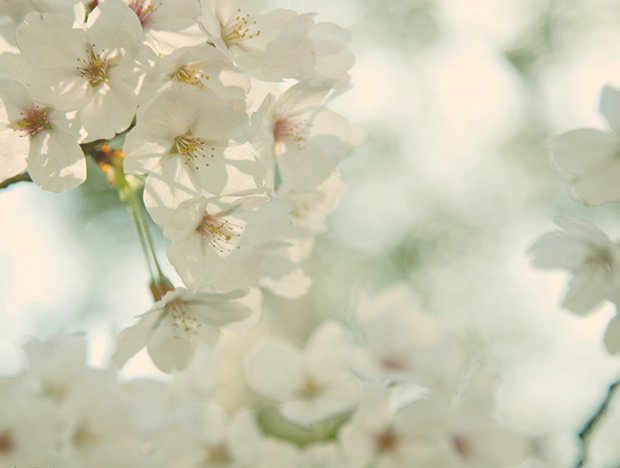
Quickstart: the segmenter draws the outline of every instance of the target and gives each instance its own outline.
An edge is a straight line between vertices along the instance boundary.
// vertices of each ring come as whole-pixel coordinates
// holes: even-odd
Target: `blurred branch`
[[[0,189],[4,189],[16,183],[21,182],[31,182],[32,180],[30,176],[27,172],[23,172],[13,177],[7,179],[1,182],[0,183]]]
[[[604,417],[610,404],[616,390],[620,385],[620,380],[617,381],[609,387],[607,394],[604,400],[597,411],[588,422],[579,434],[582,444],[581,455],[576,467],[580,468],[584,466],[586,457],[586,447],[593,431]]]

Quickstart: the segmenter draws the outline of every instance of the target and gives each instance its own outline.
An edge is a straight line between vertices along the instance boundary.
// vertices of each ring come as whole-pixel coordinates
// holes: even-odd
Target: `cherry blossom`
[[[124,3],[110,0],[100,5],[89,15],[85,28],[77,27],[71,18],[57,14],[30,13],[17,29],[17,43],[22,54],[34,69],[27,81],[34,97],[50,104],[62,111],[78,111],[81,123],[87,133],[86,142],[102,138],[109,139],[129,126],[139,103],[143,97],[141,93],[146,74],[156,65],[157,57],[149,48],[143,45],[143,32],[137,17]]]
[[[0,78],[0,126],[0,140],[6,152],[0,170],[0,176],[3,180],[27,169],[34,182],[42,188],[55,192],[75,188],[86,179],[86,163],[83,152],[78,144],[79,135],[74,125],[54,108],[32,99],[27,89],[17,81]]]
[[[220,327],[242,320],[250,315],[250,309],[237,300],[243,295],[238,292],[233,292],[226,294],[212,294],[208,293],[192,294],[184,288],[177,288],[167,292],[151,309],[141,316],[138,324],[124,330],[119,337],[114,360],[120,367],[141,349],[146,346],[149,354],[155,365],[164,372],[170,373],[174,370],[182,370],[188,365],[193,356],[197,341],[213,344],[218,337]]]
[[[620,248],[610,240],[608,236],[592,223],[586,220],[575,218],[556,218],[553,222],[564,231],[554,231],[543,236],[530,247],[529,251],[533,256],[533,264],[538,267],[545,268],[562,268],[570,271],[573,275],[562,305],[576,314],[586,314],[606,299],[618,302],[620,293]]]

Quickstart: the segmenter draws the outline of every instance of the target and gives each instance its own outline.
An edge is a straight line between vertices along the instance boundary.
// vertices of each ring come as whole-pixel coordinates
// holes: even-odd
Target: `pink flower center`
[[[143,28],[146,29],[148,25],[154,14],[160,5],[154,6],[151,4],[150,0],[131,0],[128,4],[129,8],[133,10],[138,17]]]
[[[41,108],[35,104],[30,110],[23,112],[19,112],[22,118],[16,121],[12,126],[15,131],[24,131],[23,137],[27,135],[33,136],[44,130],[49,130],[53,128],[49,120],[49,115],[50,107]]]
[[[238,248],[237,243],[241,234],[241,226],[229,222],[229,220],[221,218],[215,215],[205,212],[201,221],[196,230],[205,240],[209,242],[212,247],[221,254],[224,255],[231,253],[234,248]]]
[[[452,444],[458,454],[463,458],[467,458],[471,455],[472,451],[472,447],[471,443],[469,439],[459,434],[452,434],[451,438]]]

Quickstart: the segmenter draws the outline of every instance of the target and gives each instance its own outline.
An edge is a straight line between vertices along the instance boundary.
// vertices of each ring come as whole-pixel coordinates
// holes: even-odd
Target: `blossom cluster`
[[[620,303],[620,246],[592,222],[581,218],[557,217],[554,222],[561,229],[548,233],[536,241],[530,248],[534,266],[547,269],[564,269],[572,275],[563,302],[564,307],[575,314],[584,315],[592,313],[604,302],[612,303],[617,308]],[[609,124],[609,131],[587,128],[572,130],[554,137],[549,142],[552,158],[560,170],[576,178],[571,191],[575,198],[589,205],[598,205],[620,201],[620,161],[618,157],[620,150],[620,90],[605,85],[600,96],[599,111]],[[609,323],[604,336],[604,343],[611,355],[620,352],[620,319],[617,313]]]
[[[322,229],[322,220],[333,207],[342,188],[335,165],[364,140],[364,133],[326,105],[333,94],[347,86],[353,56],[348,46],[349,33],[335,24],[315,21],[313,14],[300,14],[283,8],[265,12],[267,1],[197,0],[109,0],[94,2],[70,1],[24,3],[12,13],[14,46],[0,56],[0,119],[5,153],[0,178],[9,178],[25,170],[37,185],[52,192],[74,188],[86,179],[86,153],[108,168],[111,179],[122,185],[125,175],[143,186],[144,207],[170,241],[166,255],[185,286],[177,289],[159,272],[153,278],[154,297],[159,301],[137,324],[120,335],[116,358],[120,365],[145,345],[156,365],[165,372],[186,367],[197,341],[213,342],[220,326],[250,318],[253,310],[241,299],[260,287],[289,298],[305,294],[311,281],[300,266],[311,250],[315,234]]]
[[[235,343],[250,337],[228,332],[214,347],[199,346],[196,357],[184,371],[173,373],[167,381],[145,379],[121,380],[114,362],[102,368],[87,365],[86,339],[81,335],[60,335],[43,342],[29,340],[23,348],[27,363],[24,373],[1,381],[0,462],[4,465],[123,467],[229,467],[341,468],[427,466],[442,468],[512,466],[525,460],[535,448],[530,439],[503,426],[492,415],[496,378],[483,369],[473,372],[467,365],[460,340],[454,331],[417,309],[410,289],[398,287],[362,297],[353,315],[356,331],[330,319],[317,327],[302,346],[275,335],[253,336],[254,345],[234,358],[229,354]],[[240,379],[250,390],[233,402],[228,397],[236,384],[227,375],[233,358],[243,370]],[[212,365],[228,352],[226,368]]]
[[[304,341],[264,331],[265,323],[275,320],[263,307],[265,296],[291,301],[306,296],[314,281],[306,268],[316,237],[344,189],[336,166],[366,139],[364,133],[330,107],[331,99],[349,86],[349,71],[354,61],[348,32],[335,24],[317,21],[314,14],[282,9],[267,10],[268,0],[27,0],[0,3],[8,20],[2,27],[5,44],[0,59],[0,139],[4,149],[0,180],[26,174],[42,189],[55,192],[75,188],[87,179],[86,158],[91,158],[105,173],[134,218],[150,272],[154,305],[116,337],[115,349],[104,369],[87,366],[85,338],[73,335],[26,343],[27,369],[21,375],[0,380],[0,464],[73,467],[174,467],[399,468],[407,466],[496,468],[518,464],[534,453],[534,444],[493,418],[495,376],[473,368],[457,333],[419,310],[410,289],[403,287],[362,298],[349,321],[326,320],[318,324]],[[126,363],[144,349],[166,380],[122,379],[119,375]],[[175,286],[160,268],[143,208],[168,240],[166,256],[182,285]],[[612,295],[607,283],[598,289],[603,298]],[[224,369],[241,369],[235,380]],[[243,389],[231,403],[235,384]],[[607,238],[592,236],[602,246]]]

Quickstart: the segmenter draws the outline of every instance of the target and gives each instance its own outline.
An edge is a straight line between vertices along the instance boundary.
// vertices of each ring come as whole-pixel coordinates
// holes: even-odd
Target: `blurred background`
[[[595,222],[613,238],[620,238],[620,211],[617,205],[589,208],[570,198],[568,177],[554,168],[545,145],[550,135],[580,127],[606,127],[597,112],[598,94],[605,83],[620,85],[620,3],[609,0],[314,0],[303,4],[305,11],[316,11],[318,21],[332,21],[351,30],[357,62],[352,72],[352,88],[331,105],[367,131],[368,143],[339,166],[348,188],[328,222],[329,231],[319,236],[315,254],[307,266],[317,278],[310,295],[300,302],[267,297],[267,304],[279,311],[280,325],[302,339],[322,316],[346,317],[359,290],[379,290],[393,284],[406,283],[417,293],[424,309],[459,326],[478,360],[503,374],[497,405],[502,417],[531,434],[545,434],[559,464],[570,458],[575,447],[570,438],[599,404],[620,366],[602,348],[601,336],[614,310],[606,306],[585,318],[573,317],[559,307],[567,278],[565,274],[532,270],[525,250],[538,237],[552,229],[554,215],[582,216]],[[147,273],[129,215],[94,165],[85,185],[70,193],[50,194],[23,182],[0,192],[0,328],[0,368],[3,373],[18,371],[22,364],[19,346],[29,337],[45,338],[61,331],[86,330],[93,345],[93,363],[104,363],[111,348],[111,337],[151,305]],[[613,438],[620,426],[619,420],[596,438],[593,466],[612,466],[620,460],[620,448]],[[292,0],[271,0],[271,7],[303,8]],[[162,259],[167,243],[154,228]],[[133,373],[153,372],[135,366]]]

